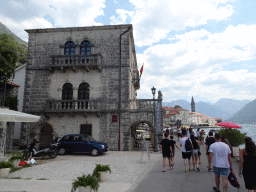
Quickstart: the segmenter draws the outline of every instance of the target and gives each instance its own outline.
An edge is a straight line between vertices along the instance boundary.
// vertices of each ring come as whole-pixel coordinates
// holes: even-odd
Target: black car
[[[64,155],[64,154],[69,152],[86,153],[91,153],[92,156],[97,156],[97,155],[108,151],[108,148],[107,143],[98,142],[91,137],[90,135],[76,134],[69,134],[64,136],[63,136],[58,143],[58,147],[59,153],[60,155]]]

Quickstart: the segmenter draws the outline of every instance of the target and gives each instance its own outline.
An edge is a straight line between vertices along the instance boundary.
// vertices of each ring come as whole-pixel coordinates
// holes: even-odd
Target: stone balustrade
[[[58,68],[62,69],[70,67],[72,68],[81,67],[85,67],[85,69],[89,70],[89,68],[98,68],[101,72],[102,55],[100,54],[88,54],[90,55],[84,54],[78,54],[76,55],[50,55],[51,59],[49,65],[49,67],[52,71],[54,68]]]
[[[48,100],[47,103],[47,107],[46,111],[49,112],[65,112],[74,111],[72,112],[79,111],[84,111],[82,112],[91,111],[100,111],[100,100]]]
[[[133,100],[130,100],[130,109],[139,109],[144,110],[142,109],[149,110],[153,110],[154,108],[154,101],[157,102],[161,102],[161,99],[154,99],[156,100],[150,99],[137,99]]]

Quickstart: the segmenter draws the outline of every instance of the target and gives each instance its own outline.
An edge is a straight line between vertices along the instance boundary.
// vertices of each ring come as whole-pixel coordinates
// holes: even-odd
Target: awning
[[[7,122],[38,122],[40,118],[40,116],[37,116],[29,114],[16,111],[10,110],[6,108],[0,108],[0,121]]]

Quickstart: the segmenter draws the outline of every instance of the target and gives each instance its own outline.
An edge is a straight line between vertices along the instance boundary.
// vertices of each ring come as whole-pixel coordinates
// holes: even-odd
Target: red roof
[[[20,85],[15,84],[9,81],[7,81],[7,85],[8,84],[15,87],[20,87]]]

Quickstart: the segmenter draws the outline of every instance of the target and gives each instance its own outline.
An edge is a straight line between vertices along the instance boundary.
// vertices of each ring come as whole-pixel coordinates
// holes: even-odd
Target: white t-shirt
[[[185,147],[185,143],[188,138],[189,137],[184,137],[180,139],[180,143],[182,146],[182,152],[189,152],[191,151],[186,151]],[[191,143],[192,143],[190,139],[189,139]]]
[[[221,168],[228,168],[230,167],[228,159],[228,153],[229,155],[231,153],[230,149],[228,145],[222,142],[216,142],[212,144],[211,144],[209,149],[208,151],[213,153],[212,163],[212,167],[213,166]]]
[[[197,131],[197,137],[200,137],[200,131]]]
[[[179,128],[178,133],[181,133],[182,132],[181,128]]]

